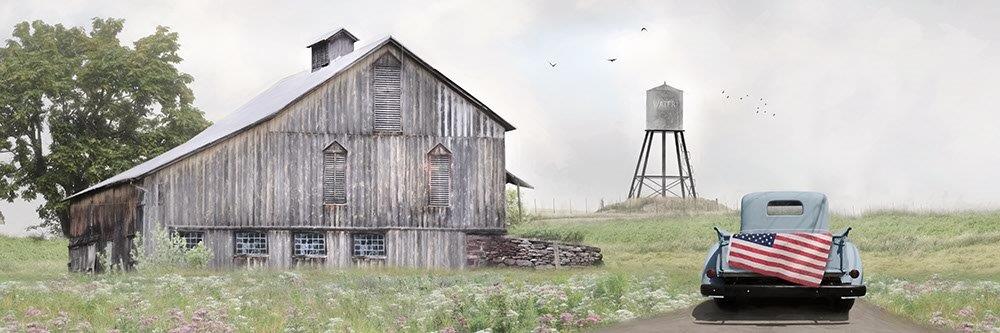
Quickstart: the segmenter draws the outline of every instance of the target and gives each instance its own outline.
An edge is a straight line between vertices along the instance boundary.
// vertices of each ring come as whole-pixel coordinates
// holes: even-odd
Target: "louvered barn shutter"
[[[447,155],[430,155],[430,206],[449,206],[451,170],[451,157]]]
[[[390,66],[376,65],[374,69],[374,127],[376,132],[401,132],[401,72],[399,66]]]
[[[331,204],[342,204],[346,203],[346,153],[324,153],[323,179],[324,183],[323,190],[324,203]]]

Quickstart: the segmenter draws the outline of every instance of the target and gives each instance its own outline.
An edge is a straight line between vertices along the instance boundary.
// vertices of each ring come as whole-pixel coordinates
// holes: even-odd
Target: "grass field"
[[[611,215],[542,220],[511,228],[514,235],[564,235],[604,249],[605,266],[593,268],[552,270],[489,269],[458,271],[436,271],[401,269],[359,270],[231,271],[162,269],[137,273],[94,276],[65,273],[66,242],[0,237],[0,331],[50,330],[191,331],[393,331],[400,332],[491,330],[495,332],[544,330],[575,331],[679,309],[703,301],[697,294],[698,276],[707,247],[714,241],[713,225],[736,231],[739,217],[734,213],[702,213],[652,217]],[[862,250],[872,303],[921,323],[963,330],[997,332],[1000,301],[1000,212],[925,214],[900,212],[879,212],[856,217],[833,217],[834,230],[852,226],[851,237]]]

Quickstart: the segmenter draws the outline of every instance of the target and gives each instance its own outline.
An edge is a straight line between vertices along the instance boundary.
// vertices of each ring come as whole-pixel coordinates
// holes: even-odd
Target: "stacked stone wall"
[[[496,235],[468,235],[467,240],[467,266],[472,267],[509,267],[548,268],[582,266],[593,266],[602,264],[603,257],[600,248],[582,245]]]

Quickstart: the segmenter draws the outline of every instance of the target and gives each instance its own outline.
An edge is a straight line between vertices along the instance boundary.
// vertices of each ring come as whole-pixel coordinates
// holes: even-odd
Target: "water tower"
[[[635,198],[648,197],[660,196],[664,197],[669,196],[697,198],[697,194],[683,130],[683,91],[664,84],[646,91],[646,124],[645,135],[631,184],[628,198]],[[656,171],[648,169],[651,153],[654,149],[654,144],[656,140],[659,134],[658,152],[660,161],[659,174],[650,174]],[[668,174],[668,155],[672,155],[670,165],[675,156],[677,175]],[[668,149],[667,136],[673,136],[673,149]],[[673,165],[669,168],[673,171]],[[658,157],[653,154],[653,158]]]

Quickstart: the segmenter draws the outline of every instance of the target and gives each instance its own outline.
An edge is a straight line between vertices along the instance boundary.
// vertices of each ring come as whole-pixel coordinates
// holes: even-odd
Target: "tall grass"
[[[48,278],[62,274],[67,269],[68,253],[67,242],[63,239],[52,240],[30,237],[12,237],[0,235],[0,275],[10,278],[34,280]]]
[[[696,294],[706,249],[715,242],[714,225],[736,232],[739,216],[732,211],[721,213],[635,217],[611,215],[528,222],[511,228],[511,234],[566,241],[578,239],[602,248],[605,266],[591,268],[552,270],[491,269],[450,271],[442,270],[386,269],[220,271],[172,268],[127,274],[87,275],[66,273],[66,241],[0,237],[0,315],[13,321],[0,322],[0,330],[23,331],[32,323],[53,330],[82,330],[165,331],[182,327],[212,331],[319,331],[332,330],[422,332],[442,330],[471,331],[488,328],[495,332],[526,331],[543,328],[573,331],[669,311],[702,301]],[[889,310],[921,322],[942,322],[944,327],[960,328],[968,321],[984,328],[999,313],[1000,279],[1000,212],[967,212],[948,214],[893,212],[878,212],[856,216],[832,216],[832,230],[853,227],[850,237],[860,247],[871,289],[869,300]]]

